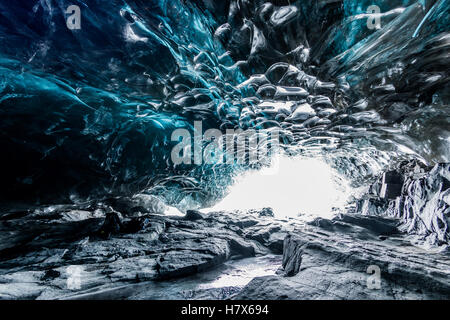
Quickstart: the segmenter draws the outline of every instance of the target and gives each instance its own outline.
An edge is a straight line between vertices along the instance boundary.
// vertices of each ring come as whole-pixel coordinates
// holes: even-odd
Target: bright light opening
[[[257,171],[250,172],[242,177],[231,187],[228,195],[219,203],[209,210],[245,210],[271,207],[277,217],[295,217],[302,216],[306,218],[319,217],[332,218],[333,214],[333,208],[341,208],[345,205],[349,196],[349,186],[346,180],[342,177],[324,161],[320,159],[280,156],[274,163],[272,167]]]

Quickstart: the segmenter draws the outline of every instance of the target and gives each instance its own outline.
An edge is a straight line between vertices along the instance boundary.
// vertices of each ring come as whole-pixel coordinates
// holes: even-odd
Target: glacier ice
[[[242,0],[213,1],[152,0],[72,1],[81,8],[82,25],[80,30],[69,30],[65,23],[65,1],[50,0],[43,2],[18,1],[0,4],[0,133],[0,143],[3,156],[1,191],[2,205],[9,208],[18,202],[33,204],[73,202],[146,192],[164,197],[171,204],[188,203],[202,206],[222,198],[234,177],[247,168],[241,165],[204,164],[200,166],[175,166],[170,161],[170,152],[175,143],[169,138],[174,129],[193,130],[194,121],[202,121],[204,129],[280,129],[283,150],[289,154],[324,158],[357,186],[366,183],[390,163],[406,159],[418,159],[427,163],[448,162],[450,158],[448,104],[449,54],[449,0],[412,0],[376,1],[380,9],[380,28],[368,29],[367,20],[376,17],[366,11],[374,2],[345,0],[327,1]]]

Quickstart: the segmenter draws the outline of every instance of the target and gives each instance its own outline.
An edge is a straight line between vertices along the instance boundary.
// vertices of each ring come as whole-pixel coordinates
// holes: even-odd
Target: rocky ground
[[[446,246],[436,247],[432,250],[414,245],[409,236],[397,230],[398,220],[354,214],[341,215],[331,220],[319,219],[307,223],[297,219],[275,219],[269,210],[246,212],[213,212],[206,214],[189,210],[185,217],[146,213],[122,214],[114,210],[106,213],[100,210],[75,210],[62,206],[51,210],[37,211],[32,214],[17,213],[0,216],[0,299],[276,299],[450,299],[450,256]]]

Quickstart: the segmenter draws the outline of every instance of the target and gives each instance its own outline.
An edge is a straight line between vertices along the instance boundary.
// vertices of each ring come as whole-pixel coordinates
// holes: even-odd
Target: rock
[[[334,223],[333,225],[343,226],[330,230],[310,225],[300,226],[286,238],[282,264],[285,272],[273,275],[253,278],[233,299],[241,300],[286,299],[294,300],[329,299],[343,299],[347,300],[362,299],[448,299],[450,295],[450,284],[448,280],[450,273],[450,261],[446,252],[436,252],[426,251],[411,244],[408,238],[400,235],[391,238],[367,237],[366,233],[380,234],[385,232],[384,227],[379,227],[383,222],[379,217],[355,215],[355,219]],[[374,270],[380,270],[379,278],[374,275]],[[371,286],[376,282],[380,286]],[[354,225],[354,222],[362,226]],[[386,222],[387,226],[392,222]]]
[[[259,224],[247,229],[246,231],[245,238],[257,241],[263,245],[267,245],[268,240],[269,241],[271,234],[272,234],[281,230],[281,226],[272,224],[267,225],[263,225]]]
[[[47,270],[44,275],[43,275],[41,279],[44,281],[48,280],[52,280],[60,276],[62,274],[58,271],[53,269],[49,269],[51,270]]]
[[[202,214],[202,213],[196,210],[187,210],[186,214],[184,218],[187,220],[192,221],[205,219],[204,218]]]
[[[309,225],[311,225],[319,227],[327,230],[330,231],[334,230],[334,222],[328,219],[320,218],[321,217],[317,218],[312,221],[308,222]]]
[[[259,216],[262,217],[274,217],[274,213],[272,208],[268,207],[264,208],[259,211]]]
[[[125,215],[133,214],[135,210],[134,209],[135,206],[132,200],[128,198],[120,197],[116,197],[118,198],[109,198],[105,200],[104,201],[104,205],[108,208],[112,208],[114,211],[123,213]]]
[[[230,254],[228,244],[225,240],[210,238],[212,239],[205,239],[197,249],[192,250],[191,248],[174,250],[159,255],[155,267],[158,274],[157,279],[161,280],[170,279],[193,274],[212,268],[224,262],[229,258]]]
[[[251,257],[255,256],[255,247],[251,244],[236,238],[229,240],[230,254],[233,255],[237,255],[243,257]]]
[[[398,227],[398,222],[396,219],[379,217],[369,217],[358,215],[343,214],[333,219],[333,221],[335,226],[339,225],[339,223],[344,222],[350,227],[356,228],[354,227],[357,226],[365,229],[364,233],[367,231],[376,236],[385,236],[394,235],[399,233]]]
[[[303,253],[302,246],[304,245],[301,241],[297,241],[293,239],[292,235],[287,235],[284,241],[283,256],[282,266],[284,269],[286,276],[290,277],[295,275],[299,272],[302,260],[302,251]]]
[[[399,196],[401,195],[403,183],[403,176],[399,173],[395,171],[388,171],[383,174],[381,191],[380,192],[380,197],[386,199],[394,199]]]
[[[450,232],[449,228],[450,218],[450,205],[448,199],[450,184],[450,164],[437,164],[432,168],[425,168],[416,161],[401,163],[399,170],[385,172],[381,180],[376,181],[370,188],[370,193],[363,196],[357,203],[357,211],[366,214],[383,215],[399,219],[402,223],[401,230],[419,236],[419,241],[426,242],[432,245],[448,245],[450,241]]]
[[[283,232],[279,231],[281,232],[276,232],[271,234],[267,242],[266,243],[267,246],[273,253],[278,254],[283,254],[283,252],[284,240],[286,236],[286,232]]]
[[[108,213],[107,213],[104,221],[97,233],[99,236],[106,239],[110,237],[111,235],[120,233],[122,228],[122,223],[120,218],[116,212],[110,212]]]
[[[197,279],[210,283],[212,278],[219,279],[223,270],[232,270],[234,278],[243,283],[239,286],[216,288],[210,295],[227,298],[248,284],[236,297],[240,298],[309,299],[348,299],[439,298],[448,297],[450,291],[448,280],[450,267],[447,253],[427,251],[411,245],[409,238],[395,230],[396,219],[354,214],[342,215],[331,220],[321,219],[318,224],[307,224],[297,220],[280,220],[269,217],[259,219],[253,214],[221,211],[209,213],[205,219],[191,221],[172,216],[150,214],[139,218],[123,219],[112,213],[105,219],[93,218],[80,221],[63,221],[54,214],[56,220],[42,220],[27,217],[0,222],[1,247],[0,252],[0,297],[19,299],[90,299],[106,297],[121,299],[137,296],[155,299],[168,290],[165,297],[187,298],[209,296],[205,290],[197,294],[186,290]],[[382,291],[367,290],[367,268],[372,265],[380,266],[382,278]],[[67,287],[68,280],[76,274],[80,275],[80,289]],[[93,233],[101,228],[112,231],[109,237],[92,237]],[[248,282],[255,274],[268,275]],[[283,257],[270,255],[269,251],[283,253]],[[191,276],[195,277],[170,281],[166,280]],[[250,227],[239,221],[251,221]],[[283,271],[279,276],[275,274],[277,268]],[[157,286],[148,281],[161,281]],[[261,257],[264,261],[256,264]]]
[[[298,300],[301,296],[301,291],[303,288],[296,289],[290,282],[282,280],[284,279],[274,275],[272,276],[256,277],[247,284],[244,289],[240,291],[237,295],[233,296],[233,299],[238,300]]]
[[[150,219],[147,217],[136,217],[138,218],[133,218],[128,221],[124,222],[122,228],[121,227],[122,232],[127,233],[135,233],[144,230],[148,227],[151,226]]]
[[[398,229],[398,220],[391,218],[387,218],[376,216],[366,216],[358,214],[341,214],[331,219],[318,218],[308,223],[308,225],[315,226],[332,233],[343,233],[347,235],[350,235],[356,238],[368,240],[370,239],[377,240],[382,237],[385,239],[390,236],[398,235],[400,232]]]
[[[384,199],[380,198],[369,197],[367,198],[363,198],[359,200],[358,201],[356,206],[357,208],[357,212],[358,212],[364,215],[381,215],[387,211],[389,204],[389,202]]]

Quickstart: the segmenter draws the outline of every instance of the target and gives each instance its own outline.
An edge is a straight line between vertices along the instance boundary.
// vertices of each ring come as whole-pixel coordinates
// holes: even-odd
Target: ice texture
[[[68,2],[61,0],[0,2],[0,146],[2,152],[0,195],[2,207],[11,207],[20,203],[35,204],[84,201],[145,192],[162,196],[171,204],[192,203],[202,206],[223,196],[226,186],[247,166],[212,164],[175,166],[169,159],[174,143],[170,134],[179,127],[193,131],[194,120],[202,120],[203,128],[279,130],[284,152],[324,158],[357,186],[368,182],[385,167],[400,160],[415,159],[430,165],[450,161],[449,100],[449,0],[349,1],[226,0],[222,1],[152,0],[70,1],[81,9],[81,30],[70,30],[66,24]],[[373,3],[380,8],[380,28],[368,28],[368,20],[379,16],[367,11]]]

